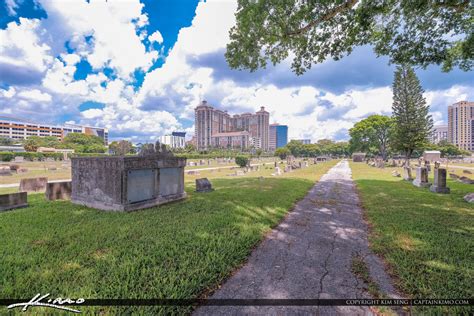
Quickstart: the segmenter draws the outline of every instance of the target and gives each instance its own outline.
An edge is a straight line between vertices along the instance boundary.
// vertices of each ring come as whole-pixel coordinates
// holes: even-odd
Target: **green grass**
[[[371,225],[370,242],[373,250],[384,257],[402,292],[413,298],[473,298],[474,262],[474,207],[463,200],[463,196],[473,190],[472,186],[449,180],[448,185],[451,189],[451,194],[445,195],[432,193],[427,189],[418,188],[407,182],[391,176],[391,171],[395,168],[378,169],[359,163],[350,163],[367,218]],[[468,312],[464,308],[440,307],[438,308],[418,308],[419,312],[439,314]]]
[[[188,199],[159,207],[128,213],[103,212],[72,204],[68,201],[47,202],[41,194],[29,195],[29,208],[0,213],[0,298],[30,298],[36,293],[50,293],[53,297],[90,298],[195,298],[201,296],[224,280],[233,270],[244,262],[254,246],[261,240],[266,233],[282,219],[295,202],[303,197],[318,178],[337,162],[313,166],[311,177],[301,178],[264,178],[254,178],[212,179],[216,191],[200,194],[194,193],[192,184],[187,186]],[[81,307],[83,312],[108,314],[129,313],[150,314],[175,312],[184,313],[189,312],[189,307],[176,308],[144,307],[127,308],[103,307]]]

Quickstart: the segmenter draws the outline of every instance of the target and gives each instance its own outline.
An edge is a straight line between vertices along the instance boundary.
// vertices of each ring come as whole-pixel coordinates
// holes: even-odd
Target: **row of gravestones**
[[[411,167],[404,167],[404,180],[413,180],[412,184],[418,187],[429,187],[431,192],[447,194],[450,193],[450,189],[447,185],[447,170],[444,168],[439,168],[439,165],[435,165],[435,168],[433,169],[434,175],[434,184],[429,183],[428,179],[428,175],[430,170],[426,167],[420,166],[416,168],[416,177],[414,180],[411,177]],[[471,193],[464,196],[464,200],[470,203],[474,203],[474,193]],[[467,184],[474,184],[474,181],[466,177],[459,177],[453,174],[450,174],[451,178],[455,178],[459,180],[459,178],[465,178],[470,182],[464,181],[460,181]]]
[[[71,192],[72,188],[71,181],[53,182],[48,182],[48,179],[44,177],[34,178],[22,179],[20,183],[19,191],[18,193],[2,194],[0,196],[0,211],[4,211],[28,206],[27,197],[28,193],[32,193],[45,192],[45,196],[47,200],[69,200],[71,197]]]
[[[301,161],[297,163],[294,162],[290,165],[285,166],[285,167],[283,170],[284,173],[291,172],[291,171],[296,169],[305,168],[309,166],[309,165],[308,161]],[[282,174],[281,168],[277,166],[276,167],[276,162],[275,164],[275,172],[270,175],[274,176],[278,176]]]
[[[28,169],[15,164],[11,164],[13,165],[9,165],[1,166],[0,169],[0,176],[12,176],[14,172],[15,173],[24,173],[28,172]]]
[[[13,160],[14,163],[20,163],[25,162],[25,158],[22,156],[15,156]],[[47,162],[52,162],[56,161],[55,159],[50,157],[46,157],[46,158],[39,159],[37,158],[33,158],[33,161],[37,161],[39,160]]]
[[[403,168],[403,176],[404,180],[411,181],[415,186],[420,187],[429,187],[431,192],[447,194],[450,193],[450,189],[447,185],[447,171],[445,168],[441,168],[437,165],[433,168],[434,176],[434,182],[432,185],[428,180],[428,175],[430,168],[426,166],[420,166],[416,167],[416,177],[417,178],[413,179],[412,174],[412,168],[408,166]]]

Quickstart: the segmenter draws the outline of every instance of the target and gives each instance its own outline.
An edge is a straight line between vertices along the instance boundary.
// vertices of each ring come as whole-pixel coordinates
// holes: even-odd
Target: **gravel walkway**
[[[384,270],[382,262],[368,249],[367,226],[362,219],[358,196],[351,178],[351,171],[347,161],[342,161],[330,170],[310,191],[304,199],[297,203],[294,210],[278,225],[254,251],[246,264],[223,284],[210,298],[214,299],[229,298],[249,299],[262,298],[287,299],[371,298],[366,289],[366,285],[351,272],[351,263],[355,255],[361,257],[369,267],[371,277],[379,286],[382,292],[388,297],[399,298]],[[331,307],[327,306],[296,307],[292,306],[202,306],[195,311],[195,315],[310,315],[318,314],[323,315],[345,314],[358,315],[373,314],[368,307],[348,306]]]

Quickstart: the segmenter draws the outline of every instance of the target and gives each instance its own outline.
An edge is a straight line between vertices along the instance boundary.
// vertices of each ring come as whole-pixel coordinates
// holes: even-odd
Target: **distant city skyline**
[[[312,142],[325,138],[347,141],[349,128],[356,122],[372,114],[391,114],[393,65],[388,65],[386,56],[377,58],[368,46],[356,48],[352,54],[337,61],[325,60],[300,77],[290,71],[290,61],[253,72],[233,70],[228,67],[224,55],[230,29],[235,23],[236,2],[215,0],[201,1],[123,1],[115,2],[87,1],[70,2],[37,0],[33,6],[31,1],[4,1],[0,6],[0,115],[13,115],[54,125],[68,122],[91,126],[103,126],[111,131],[110,140],[127,138],[133,142],[155,142],[159,136],[185,130],[190,138],[194,132],[194,108],[203,98],[225,110],[235,113],[253,112],[256,106],[265,105],[273,121],[282,122],[288,126],[290,139],[311,138]],[[474,100],[474,85],[471,74],[456,69],[445,74],[435,65],[425,69],[416,69],[436,123],[447,122],[447,106],[461,100]]]

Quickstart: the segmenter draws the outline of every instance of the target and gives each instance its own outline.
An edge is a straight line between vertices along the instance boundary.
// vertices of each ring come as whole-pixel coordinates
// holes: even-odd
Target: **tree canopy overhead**
[[[301,74],[311,68],[312,64],[320,63],[329,58],[337,60],[352,52],[355,47],[368,44],[372,45],[377,56],[387,55],[391,63],[425,67],[432,64],[442,65],[443,71],[449,71],[455,67],[468,71],[474,67],[474,3],[469,0],[448,0],[442,1],[408,0],[239,0],[236,15],[237,24],[230,30],[230,42],[227,46],[226,59],[231,68],[255,70],[266,66],[268,62],[276,65],[288,57],[294,59],[291,66],[294,73]]]

